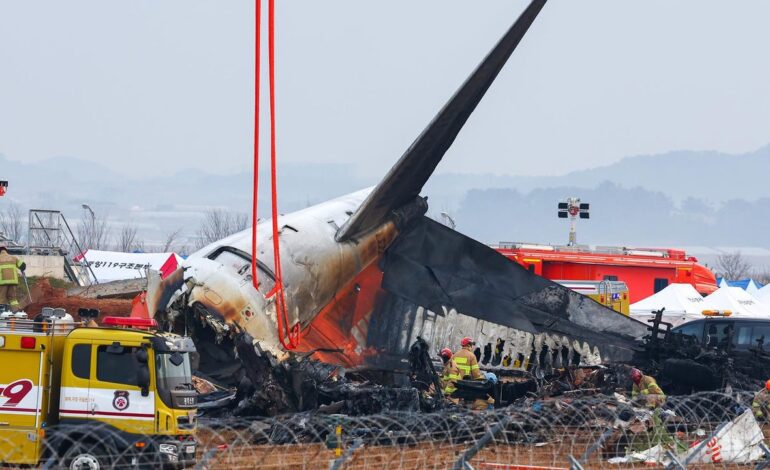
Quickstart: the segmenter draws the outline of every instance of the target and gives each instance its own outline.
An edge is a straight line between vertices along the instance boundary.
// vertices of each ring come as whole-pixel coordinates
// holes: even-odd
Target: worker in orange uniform
[[[765,382],[765,387],[760,390],[755,396],[752,402],[752,409],[755,417],[759,420],[770,421],[770,380]]]
[[[475,343],[471,337],[464,337],[461,341],[461,349],[456,352],[453,357],[455,362],[460,370],[462,374],[463,379],[484,380],[484,377],[480,370],[476,356],[474,354],[472,349]]]
[[[19,310],[19,303],[17,298],[18,276],[17,269],[23,273],[26,268],[26,264],[16,257],[9,254],[6,246],[0,245],[0,304],[6,304],[10,306],[11,311],[15,312]]]
[[[631,368],[630,377],[633,383],[632,390],[632,398],[643,397],[648,407],[653,408],[657,408],[665,402],[666,396],[655,380],[652,376],[644,375],[639,369]]]
[[[444,396],[451,401],[456,402],[456,399],[451,398],[451,395],[457,390],[455,385],[457,381],[462,378],[460,369],[452,358],[452,352],[449,348],[445,348],[440,351],[440,356],[444,365],[444,367],[440,379],[440,381]]]

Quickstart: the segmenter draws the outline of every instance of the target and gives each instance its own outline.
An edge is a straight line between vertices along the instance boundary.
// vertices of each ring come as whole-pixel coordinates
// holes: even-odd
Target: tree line
[[[162,240],[151,243],[144,239],[137,226],[130,222],[121,224],[110,218],[108,213],[95,214],[91,217],[83,217],[77,223],[74,229],[74,234],[80,247],[84,250],[111,250],[125,252],[175,252],[184,256],[211,243],[248,228],[250,220],[247,214],[220,209],[210,209],[205,211],[197,228],[192,235],[188,235],[185,227],[176,227],[164,233]],[[0,209],[0,240],[24,246],[27,235],[27,212],[23,211],[19,205],[11,203]]]

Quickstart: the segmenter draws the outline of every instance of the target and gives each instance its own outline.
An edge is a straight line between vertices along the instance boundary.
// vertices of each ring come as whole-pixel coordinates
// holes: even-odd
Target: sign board
[[[76,262],[87,261],[100,283],[110,281],[132,279],[146,277],[146,269],[152,269],[160,272],[162,267],[175,266],[182,260],[176,253],[130,253],[96,250],[89,250],[75,258]]]

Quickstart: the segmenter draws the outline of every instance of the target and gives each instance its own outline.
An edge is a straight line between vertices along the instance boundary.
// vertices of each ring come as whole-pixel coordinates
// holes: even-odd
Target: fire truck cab
[[[107,468],[125,465],[144,468],[179,467],[195,463],[196,443],[194,436],[197,393],[192,384],[190,356],[195,350],[190,338],[150,331],[154,320],[108,317],[103,322],[109,327],[86,327],[73,321],[71,316],[62,312],[31,320],[14,317],[0,320],[0,459],[0,465],[53,465],[65,468]]]

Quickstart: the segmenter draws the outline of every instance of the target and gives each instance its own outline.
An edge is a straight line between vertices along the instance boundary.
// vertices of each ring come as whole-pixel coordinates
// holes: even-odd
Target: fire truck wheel
[[[109,456],[106,450],[101,446],[97,444],[92,444],[76,443],[66,451],[62,459],[62,468],[72,470],[96,470],[109,469],[111,465]]]

